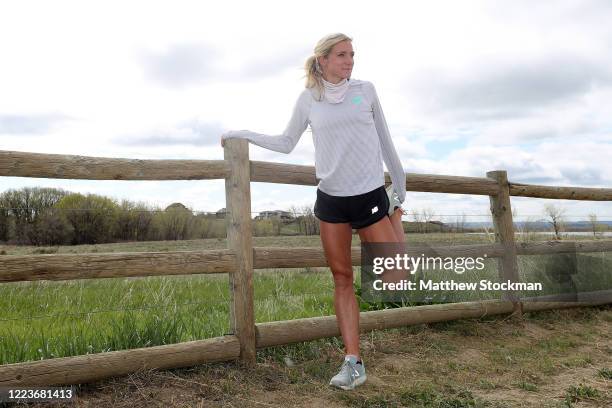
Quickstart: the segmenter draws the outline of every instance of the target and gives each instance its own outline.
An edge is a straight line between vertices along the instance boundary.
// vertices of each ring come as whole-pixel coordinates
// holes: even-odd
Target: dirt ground
[[[258,365],[252,369],[243,368],[236,362],[209,364],[186,369],[141,372],[127,377],[115,378],[79,386],[75,403],[69,406],[90,407],[322,407],[566,407],[612,407],[612,306],[569,309],[525,314],[522,321],[501,316],[423,325],[361,334],[362,355],[369,378],[364,385],[352,391],[341,391],[328,386],[329,379],[337,372],[343,357],[341,341],[336,338],[258,351]]]

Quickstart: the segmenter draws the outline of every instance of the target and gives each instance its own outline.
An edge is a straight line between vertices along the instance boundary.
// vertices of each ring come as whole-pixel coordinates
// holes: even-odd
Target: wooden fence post
[[[503,245],[504,249],[504,253],[502,257],[498,258],[498,269],[500,282],[519,282],[518,265],[514,235],[514,231],[507,173],[505,170],[490,171],[486,173],[487,177],[498,182],[499,190],[496,195],[490,195],[490,208],[494,222],[495,234],[495,240]],[[514,291],[506,291],[502,297],[503,300],[508,300],[512,302],[514,306],[514,310],[513,314],[519,317],[522,317],[522,304]]]
[[[225,139],[224,144],[224,158],[227,164],[229,172],[225,180],[226,204],[226,220],[228,249],[233,251],[236,261],[235,272],[229,274],[230,284],[230,329],[238,337],[240,345],[240,360],[250,366],[256,365],[256,344],[254,310],[253,265],[252,229],[251,214],[250,177],[250,167],[248,141],[243,139]]]

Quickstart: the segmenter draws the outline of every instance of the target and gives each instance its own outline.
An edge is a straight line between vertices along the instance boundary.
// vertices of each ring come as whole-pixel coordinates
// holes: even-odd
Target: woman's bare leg
[[[327,262],[332,272],[335,286],[334,304],[337,321],[344,342],[346,353],[359,356],[359,310],[353,286],[353,272],[351,258],[352,229],[349,223],[331,223],[320,221],[320,235]]]
[[[373,224],[367,227],[359,229],[358,233],[362,242],[405,243],[405,237],[401,221],[402,210],[399,207],[391,216],[385,217]],[[403,279],[408,279],[408,272],[404,269],[387,270],[382,277],[383,281],[388,282],[399,282]],[[389,254],[384,255],[393,257],[395,253],[392,248],[389,248]]]

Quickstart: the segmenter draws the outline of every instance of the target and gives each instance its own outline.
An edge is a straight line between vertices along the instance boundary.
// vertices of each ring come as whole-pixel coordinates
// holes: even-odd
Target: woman
[[[350,78],[354,62],[351,37],[336,32],[323,38],[315,46],[314,55],[306,60],[306,86],[297,99],[292,116],[283,134],[272,136],[244,130],[227,132],[222,135],[221,145],[226,138],[244,138],[259,146],[279,152],[290,153],[307,127],[311,126],[315,150],[315,167],[318,186],[314,212],[320,223],[320,235],[327,262],[332,272],[335,286],[334,304],[337,321],[346,350],[345,358],[339,373],[331,379],[330,384],[343,389],[352,389],[366,381],[365,367],[359,353],[359,310],[353,287],[353,273],[351,259],[352,228],[356,229],[362,242],[405,242],[401,219],[403,202],[406,194],[406,176],[391,139],[373,83]],[[390,172],[392,185],[385,190],[382,157]]]

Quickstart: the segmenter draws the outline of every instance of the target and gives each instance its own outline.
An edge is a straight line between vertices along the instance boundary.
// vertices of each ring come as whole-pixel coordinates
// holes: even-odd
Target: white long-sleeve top
[[[315,166],[318,188],[325,193],[336,196],[348,196],[366,193],[384,184],[383,159],[389,171],[394,188],[400,202],[404,202],[406,191],[406,175],[392,141],[374,85],[369,81],[350,79],[349,86],[343,101],[339,103],[329,103],[324,97],[322,101],[315,100],[313,88],[305,88],[296,101],[291,118],[282,135],[267,135],[246,130],[232,131],[223,134],[223,138],[244,138],[261,147],[288,154],[293,150],[309,124],[311,128],[315,150]]]

